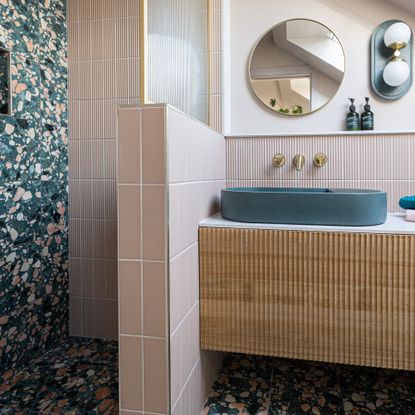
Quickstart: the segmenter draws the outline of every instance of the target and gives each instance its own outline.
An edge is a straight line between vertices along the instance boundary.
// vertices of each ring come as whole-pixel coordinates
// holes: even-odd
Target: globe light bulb
[[[411,37],[411,31],[410,27],[406,24],[402,22],[398,22],[393,24],[385,31],[384,38],[384,42],[387,47],[393,47],[394,45],[398,45],[402,48],[408,43]]]
[[[409,65],[404,61],[399,59],[395,60],[389,62],[386,66],[383,72],[383,78],[386,84],[391,85],[389,86],[396,87],[402,85],[408,79],[410,74],[410,70]]]

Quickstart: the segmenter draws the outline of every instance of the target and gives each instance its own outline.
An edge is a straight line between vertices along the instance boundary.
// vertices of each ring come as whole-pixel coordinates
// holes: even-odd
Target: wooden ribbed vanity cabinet
[[[201,344],[204,349],[392,368],[415,370],[415,235],[277,230],[209,227],[201,227],[199,232],[200,248]]]

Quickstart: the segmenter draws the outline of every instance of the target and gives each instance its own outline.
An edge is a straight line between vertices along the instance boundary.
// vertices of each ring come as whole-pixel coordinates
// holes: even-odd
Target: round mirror
[[[321,108],[333,98],[339,89],[345,74],[345,56],[343,48],[335,34],[328,28],[322,24],[315,21],[304,19],[293,19],[278,24],[265,33],[253,48],[249,64],[249,75],[251,86],[258,99],[270,109],[281,114],[291,116],[299,116],[313,112]]]

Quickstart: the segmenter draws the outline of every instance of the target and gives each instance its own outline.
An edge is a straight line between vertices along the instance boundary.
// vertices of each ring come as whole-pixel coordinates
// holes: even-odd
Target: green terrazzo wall
[[[67,169],[67,77],[65,0],[0,0],[0,42],[13,52],[12,61],[13,116],[0,116],[0,375],[10,376],[10,372],[66,335],[68,330],[68,288]]]

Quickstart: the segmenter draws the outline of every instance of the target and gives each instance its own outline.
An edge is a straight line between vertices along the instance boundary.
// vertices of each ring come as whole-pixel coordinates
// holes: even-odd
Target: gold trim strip
[[[140,48],[140,101],[142,105],[146,104],[148,103],[147,88],[147,43],[147,12],[148,0],[140,0],[140,43],[139,41]]]

